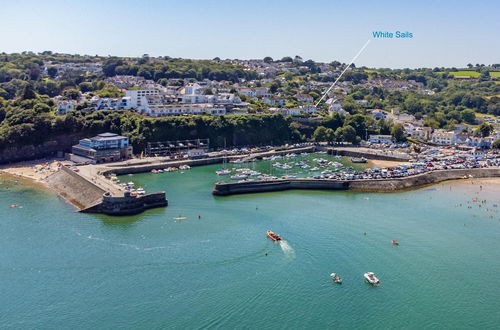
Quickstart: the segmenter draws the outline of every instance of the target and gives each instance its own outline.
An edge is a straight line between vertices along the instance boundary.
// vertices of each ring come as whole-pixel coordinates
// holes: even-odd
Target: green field
[[[478,78],[480,75],[480,73],[475,71],[451,71],[449,72],[445,72],[448,73],[448,74],[456,77],[457,76],[465,76],[469,77]],[[442,73],[444,73],[443,71]]]
[[[481,74],[481,73],[474,71],[470,71],[464,70],[463,71],[459,71],[441,72],[438,73],[447,73],[455,77],[458,76],[463,76],[475,78],[479,78]],[[500,78],[500,71],[490,71],[489,74],[492,78]]]

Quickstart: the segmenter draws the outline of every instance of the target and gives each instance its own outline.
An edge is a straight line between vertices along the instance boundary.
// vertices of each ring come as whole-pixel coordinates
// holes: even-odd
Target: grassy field
[[[457,76],[463,76],[475,78],[479,78],[481,74],[481,73],[474,71],[463,70],[461,71],[455,71],[445,72],[448,73],[448,74],[456,77]],[[491,77],[496,78],[500,78],[500,71],[490,71],[489,74]],[[438,72],[441,73],[446,73],[444,72]]]
[[[456,77],[457,76],[465,76],[470,77],[477,78],[481,75],[480,74],[479,72],[471,71],[451,71],[446,73],[448,73],[448,74]],[[445,72],[441,72],[439,73],[443,73]]]

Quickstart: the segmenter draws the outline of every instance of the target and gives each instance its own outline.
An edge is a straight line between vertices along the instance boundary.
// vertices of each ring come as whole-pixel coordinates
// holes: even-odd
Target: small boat
[[[342,284],[342,279],[335,273],[331,273],[330,276],[334,282],[338,284]]]
[[[227,175],[231,173],[231,171],[227,169],[219,169],[221,170],[217,170],[216,173],[218,175]]]
[[[183,220],[187,219],[187,217],[181,216],[173,218],[176,220]]]
[[[280,235],[274,233],[273,231],[269,230],[267,232],[267,236],[274,241],[279,241],[283,239],[279,236]]]
[[[364,157],[359,158],[351,157],[350,160],[352,163],[367,163],[367,159]]]
[[[368,272],[364,274],[364,277],[369,284],[374,285],[378,285],[380,282],[378,278],[377,278],[373,272]]]
[[[142,188],[138,188],[136,191],[138,195],[143,195],[145,194],[145,190]]]
[[[235,180],[243,180],[247,178],[249,176],[242,174],[237,174],[239,175],[234,175],[230,177],[230,179]]]
[[[399,242],[395,240],[391,240],[391,244],[394,245],[399,245],[400,243]]]

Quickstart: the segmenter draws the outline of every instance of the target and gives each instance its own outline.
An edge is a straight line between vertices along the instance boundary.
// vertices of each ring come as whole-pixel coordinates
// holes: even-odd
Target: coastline
[[[58,159],[38,159],[40,160],[35,160],[19,162],[6,165],[5,164],[0,166],[0,173],[1,173],[33,181],[34,182],[43,182],[50,175],[57,172],[59,164],[68,164],[71,162]]]

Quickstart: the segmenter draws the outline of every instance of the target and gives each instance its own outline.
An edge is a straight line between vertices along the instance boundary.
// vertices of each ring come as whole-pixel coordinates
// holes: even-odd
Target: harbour
[[[0,302],[3,325],[8,328],[82,327],[87,328],[113,326],[159,328],[210,327],[215,324],[229,328],[238,328],[242,316],[255,326],[264,328],[276,320],[285,327],[396,328],[446,327],[459,328],[465,323],[487,329],[494,327],[498,316],[495,303],[500,292],[493,284],[500,267],[497,256],[499,246],[498,179],[470,179],[441,183],[419,189],[388,194],[348,191],[287,191],[222,197],[210,195],[210,190],[218,179],[215,173],[220,163],[162,174],[141,173],[121,176],[122,181],[131,181],[148,191],[168,191],[169,207],[148,210],[140,214],[119,217],[74,212],[72,207],[51,194],[3,179],[0,188],[1,239],[5,243],[1,252],[4,299]],[[276,244],[266,237],[266,230],[271,228],[286,240],[286,245]],[[365,284],[363,275],[373,271],[382,283],[376,288]],[[329,277],[333,271],[340,275],[344,283],[339,286]],[[409,310],[406,300],[410,298],[418,302]],[[450,280],[450,273],[458,276],[459,282]],[[394,238],[402,244],[396,247],[390,243]],[[18,208],[7,207],[12,203],[18,204]]]

